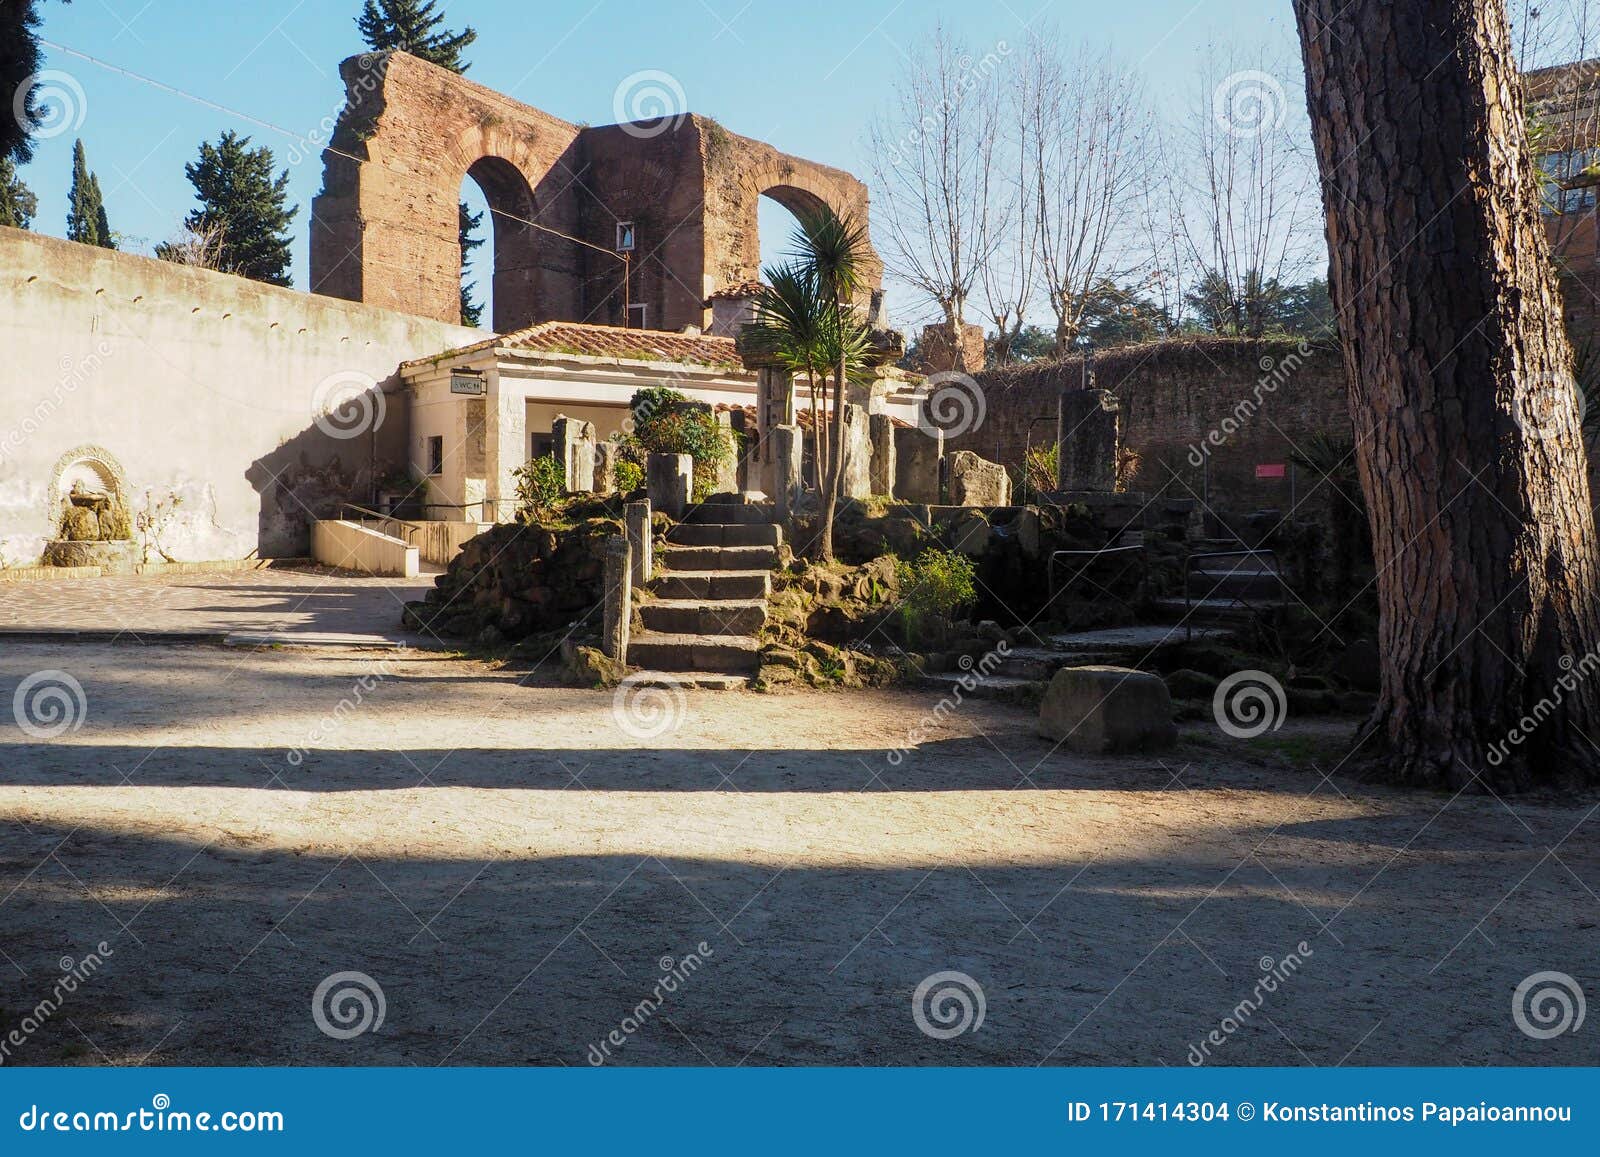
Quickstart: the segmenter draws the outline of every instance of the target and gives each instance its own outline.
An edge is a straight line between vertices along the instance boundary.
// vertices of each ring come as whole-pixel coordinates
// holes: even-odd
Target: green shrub
[[[954,614],[976,600],[976,566],[970,558],[956,551],[934,548],[926,551],[913,562],[901,560],[896,563],[897,583],[901,597],[899,608],[908,644],[924,633],[944,638]]]
[[[617,491],[624,495],[630,494],[644,485],[645,472],[643,466],[635,460],[620,455],[614,462],[613,478]]]
[[[677,391],[664,387],[649,387],[637,391],[630,403],[631,434],[623,437],[624,452],[640,463],[650,453],[689,454],[694,460],[694,501],[703,500],[714,488],[718,467],[736,452],[726,430],[718,424],[714,414],[703,404],[693,402]]]
[[[549,514],[565,495],[564,465],[552,453],[525,462],[514,471],[519,507],[518,516],[521,521],[527,522]]]

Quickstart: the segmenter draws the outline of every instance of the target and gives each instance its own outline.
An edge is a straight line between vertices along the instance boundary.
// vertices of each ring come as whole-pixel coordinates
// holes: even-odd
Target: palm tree
[[[870,371],[868,333],[852,302],[862,281],[868,252],[866,229],[825,209],[801,217],[801,227],[793,236],[789,263],[762,271],[766,284],[756,303],[755,336],[759,344],[792,371],[806,371],[810,382],[817,453],[817,482],[823,498],[823,522],[818,551],[823,561],[833,561],[833,527],[842,476],[844,411],[846,382],[865,379]],[[829,372],[833,378],[831,430],[825,401],[818,421],[818,386],[826,391]]]
[[[857,316],[853,301],[865,278],[869,248],[866,224],[824,208],[800,215],[800,229],[793,235],[791,256],[798,273],[812,280],[829,307],[824,331],[834,377],[832,427],[828,440],[827,473],[823,488],[823,524],[819,553],[824,562],[833,560],[833,526],[842,475],[844,411],[846,384],[851,377],[864,377],[868,339],[866,329]]]
[[[819,492],[822,488],[822,466],[826,443],[819,404],[819,380],[823,368],[832,364],[821,340],[832,306],[819,295],[814,279],[804,276],[792,265],[765,267],[762,272],[763,284],[755,303],[754,335],[759,346],[792,373],[804,373],[808,381],[813,430],[818,433],[817,452],[813,457],[813,485]]]

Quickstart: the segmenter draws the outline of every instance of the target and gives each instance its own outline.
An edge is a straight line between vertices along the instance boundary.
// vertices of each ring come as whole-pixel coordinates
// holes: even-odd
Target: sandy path
[[[1262,966],[1306,946],[1299,968],[1213,1052],[1221,1063],[1597,1063],[1594,1032],[1536,1042],[1514,1026],[1510,992],[1528,973],[1558,969],[1600,994],[1600,862],[1587,800],[1532,804],[1381,791],[1321,775],[1338,734],[1292,723],[1277,735],[1303,765],[1196,728],[1173,757],[1094,761],[1052,752],[1017,709],[968,703],[897,767],[884,756],[935,702],[931,693],[698,694],[664,707],[678,726],[648,740],[619,726],[611,694],[517,684],[515,677],[449,659],[376,660],[202,649],[9,646],[0,655],[0,709],[31,672],[61,667],[85,689],[83,727],[47,741],[0,722],[0,1036],[51,990],[64,955],[79,961],[102,940],[113,954],[11,1057],[13,1063],[578,1063],[703,942],[710,951],[611,1053],[616,1063],[1185,1063],[1186,1053],[1255,990]],[[312,992],[327,975],[355,969],[374,978],[386,998],[383,1027],[346,1041],[327,1037],[312,1019]],[[949,969],[970,975],[985,994],[982,1027],[942,1041],[918,1030],[911,994],[926,976]]]

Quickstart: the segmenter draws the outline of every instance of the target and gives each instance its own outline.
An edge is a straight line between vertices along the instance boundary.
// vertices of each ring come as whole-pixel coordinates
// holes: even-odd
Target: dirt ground
[[[1030,711],[982,702],[963,703],[896,764],[887,756],[937,703],[935,692],[694,693],[617,707],[613,693],[521,684],[517,675],[447,658],[160,647],[5,645],[0,651],[0,1035],[24,1027],[10,1064],[570,1064],[606,1058],[610,1064],[1175,1064],[1216,1030],[1212,1064],[1597,1064],[1600,1032],[1535,1039],[1517,1029],[1510,999],[1524,976],[1553,969],[1600,994],[1600,864],[1594,798],[1528,802],[1379,790],[1333,774],[1351,724],[1298,722],[1249,743],[1194,723],[1166,758],[1081,759],[1034,737]],[[84,692],[61,701],[78,726],[50,739],[13,724],[14,694],[31,674],[63,670]],[[319,983],[355,971],[383,993],[383,1022],[343,1040],[318,1028],[360,1007],[313,1008]],[[953,999],[913,1006],[919,984],[952,971],[974,1011],[960,1034],[929,1035],[961,1011]],[[96,972],[39,1017],[39,1001],[104,942]]]

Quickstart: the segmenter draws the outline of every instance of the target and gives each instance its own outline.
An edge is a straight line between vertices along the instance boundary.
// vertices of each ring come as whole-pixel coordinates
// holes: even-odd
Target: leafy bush
[[[645,472],[641,463],[621,455],[614,461],[613,478],[617,491],[624,495],[630,494],[644,485]]]
[[[650,387],[637,391],[630,403],[631,434],[623,438],[624,455],[640,467],[648,453],[689,454],[694,460],[694,499],[699,502],[713,490],[718,469],[735,451],[733,444],[710,410],[702,404],[693,402],[677,391],[664,387]]]
[[[514,472],[519,506],[518,515],[520,520],[526,522],[549,514],[565,495],[564,465],[551,453],[525,462]]]
[[[899,560],[896,566],[897,584],[901,594],[900,610],[908,644],[924,633],[944,638],[954,614],[976,600],[976,566],[970,558],[956,551],[934,548],[926,551],[913,562]]]

